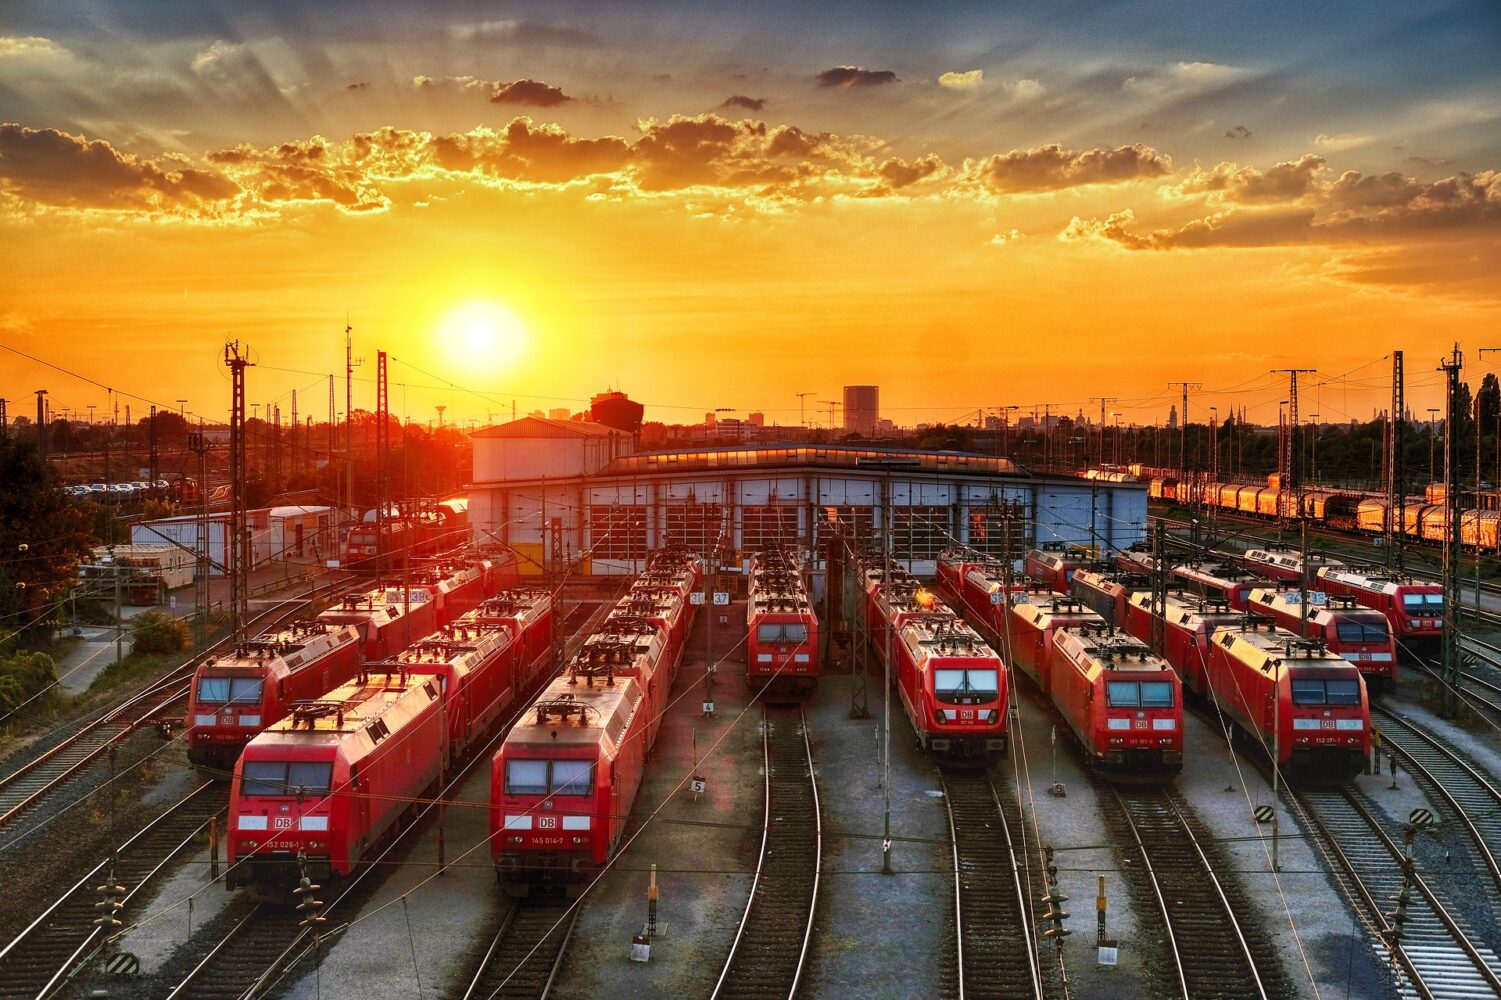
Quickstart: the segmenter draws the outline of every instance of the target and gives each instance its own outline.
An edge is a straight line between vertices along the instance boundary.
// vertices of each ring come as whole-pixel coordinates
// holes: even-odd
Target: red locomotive
[[[1052,659],[1050,698],[1081,747],[1089,764],[1119,780],[1164,780],[1180,771],[1183,763],[1183,707],[1180,678],[1167,662],[1127,633],[1102,622],[1080,624],[1054,630],[1050,653]]]
[[[781,548],[755,553],[751,561],[747,606],[747,682],[752,691],[803,695],[816,688],[819,674],[818,621],[810,602],[800,565],[794,556]]]
[[[1226,564],[1210,563],[1200,563],[1174,567],[1172,574],[1180,581],[1179,586],[1208,598],[1226,601],[1233,610],[1245,611],[1251,590],[1266,585],[1266,581],[1249,573]]]
[[[1227,603],[1182,590],[1167,593],[1163,619],[1163,648],[1158,651],[1177,671],[1185,687],[1198,696],[1209,696],[1208,675],[1209,643],[1216,629],[1241,623],[1245,615],[1230,609]],[[1150,592],[1134,594],[1127,610],[1126,628],[1131,634],[1150,646],[1153,642],[1152,631],[1154,616]]]
[[[433,507],[404,505],[392,509],[383,520],[375,509],[367,512],[364,519],[350,531],[345,541],[342,568],[357,572],[390,571],[406,560],[455,548],[467,541],[468,531],[467,499],[457,498],[441,502]]]
[[[604,866],[619,843],[672,687],[678,660],[667,655],[666,629],[640,619],[618,621],[586,639],[569,663],[565,676],[552,681],[512,729],[492,762],[490,845],[498,877],[508,893],[519,896],[565,888]]]
[[[960,547],[950,547],[942,550],[937,557],[936,570],[938,583],[948,589],[950,593],[957,595],[962,593],[965,577],[971,569],[985,564],[986,560],[971,549]]]
[[[264,729],[284,717],[295,702],[315,698],[356,676],[361,664],[359,632],[351,626],[304,619],[240,644],[228,655],[206,657],[196,669],[185,715],[188,762],[216,779],[225,780],[245,745]]]
[[[1151,553],[1150,547],[1145,543],[1134,543],[1128,548],[1117,551],[1114,558],[1117,568],[1123,571],[1150,575],[1155,565],[1155,559]]]
[[[333,624],[350,624],[357,628],[363,647],[363,658],[368,661],[379,661],[395,655],[419,638],[434,631],[438,626],[435,604],[430,600],[431,594],[425,588],[396,585],[377,587],[363,593],[345,596],[339,603],[317,615],[320,621]]]
[[[1027,575],[1049,589],[1062,593],[1069,592],[1075,571],[1087,564],[1088,558],[1074,547],[1058,542],[1048,542],[1027,552],[1024,561],[1024,570]]]
[[[258,896],[284,900],[300,878],[299,854],[306,857],[306,873],[315,880],[349,875],[412,806],[413,801],[436,791],[447,735],[439,678],[428,673],[364,674],[314,700],[296,704],[289,716],[251,741],[235,768],[228,819],[226,886],[250,886]]]
[[[990,765],[1008,755],[1008,675],[1004,662],[966,622],[950,615],[921,614],[907,619],[897,632],[893,668],[899,695],[920,746],[945,761]]]
[[[1025,604],[1018,599],[1010,605],[1009,633],[1002,631],[1001,636],[1009,638],[1009,663],[1030,676],[1042,692],[1049,693],[1051,689],[1052,646],[1054,633],[1059,629],[1103,621],[1099,615],[1065,594],[1050,592],[1028,593]]]
[[[1251,611],[1271,618],[1279,627],[1292,633],[1322,640],[1329,649],[1355,664],[1369,684],[1389,687],[1395,684],[1397,667],[1395,643],[1384,615],[1372,609],[1358,607],[1352,597],[1309,591],[1305,633],[1301,592],[1297,590],[1256,589],[1250,594],[1249,605]]]
[[[507,628],[517,646],[518,659],[524,667],[536,670],[539,666],[539,661],[551,654],[554,642],[555,616],[554,599],[549,591],[533,587],[516,587],[503,591],[483,602],[461,620],[485,624],[498,624]],[[530,686],[523,682],[522,689]]]
[[[1003,566],[992,562],[970,564],[963,575],[961,587],[955,592],[973,620],[979,622],[983,633],[988,633],[994,641],[1002,635],[1006,624],[1003,617],[1011,603],[1026,600],[1027,591],[1038,589],[1029,585],[1025,579],[1011,578],[1008,591],[1007,575]]]
[[[1442,586],[1436,583],[1426,583],[1380,575],[1369,575],[1344,569],[1326,568],[1320,570],[1317,585],[1325,593],[1352,597],[1360,606],[1373,609],[1385,615],[1398,642],[1405,640],[1436,640],[1442,636],[1445,607]]]
[[[1099,614],[1107,623],[1120,627],[1125,627],[1128,606],[1133,594],[1151,589],[1151,578],[1139,573],[1093,568],[1081,568],[1073,575],[1072,594],[1084,605]]]
[[[1209,677],[1219,708],[1280,763],[1301,779],[1315,783],[1344,783],[1362,770],[1370,751],[1369,712],[1366,687],[1358,669],[1318,641],[1299,638],[1271,625],[1252,622],[1215,631],[1210,646]]]
[[[498,592],[500,579],[478,560],[439,560],[430,565],[414,568],[407,576],[404,585],[426,590],[431,596],[437,625],[446,625],[478,606],[484,600]]]
[[[1243,556],[1243,561],[1249,571],[1268,580],[1301,583],[1304,563],[1300,552],[1296,550],[1262,549],[1253,548],[1246,551]],[[1345,564],[1328,556],[1319,556],[1308,559],[1309,586],[1316,585],[1318,571],[1325,567],[1344,568]]]
[[[517,699],[518,691],[517,645],[507,627],[464,619],[421,639],[389,661],[368,665],[367,672],[426,674],[438,677],[447,726],[446,743],[450,767],[468,755],[482,739],[496,727]]]

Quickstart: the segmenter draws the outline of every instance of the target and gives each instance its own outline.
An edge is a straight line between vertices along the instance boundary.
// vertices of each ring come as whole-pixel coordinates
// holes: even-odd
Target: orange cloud
[[[190,168],[170,161],[166,164],[120,152],[103,140],[89,140],[52,129],[34,129],[14,124],[0,125],[0,183],[7,194],[26,201],[58,207],[171,211],[181,209],[212,211],[212,205],[237,195],[239,187],[222,174]]]

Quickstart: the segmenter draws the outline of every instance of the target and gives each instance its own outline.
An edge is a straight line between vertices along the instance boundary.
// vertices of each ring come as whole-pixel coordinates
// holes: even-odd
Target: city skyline
[[[228,404],[220,356],[226,337],[253,347],[252,398],[318,391],[321,373],[342,373],[346,321],[366,362],[391,353],[394,409],[484,420],[516,398],[522,411],[581,404],[608,385],[626,389],[659,421],[725,406],[795,424],[805,390],[836,401],[843,384],[882,384],[884,413],[902,423],[951,422],[980,407],[1047,401],[1073,412],[1103,393],[1137,423],[1166,412],[1179,378],[1207,386],[1190,409],[1244,405],[1265,422],[1282,397],[1269,368],[1316,366],[1332,397],[1304,411],[1361,420],[1388,397],[1381,357],[1406,351],[1410,399],[1428,406],[1440,381],[1432,369],[1455,341],[1484,347],[1500,301],[1501,77],[1494,65],[1501,15],[1478,3],[1382,12],[1347,4],[1227,12],[1185,23],[1166,5],[1096,6],[1062,21],[1045,5],[942,5],[918,22],[859,5],[749,12],[727,5],[626,7],[435,4],[418,19],[393,2],[362,6],[360,13],[263,3],[178,8],[153,1],[115,10],[69,2],[11,4],[0,17],[0,179],[0,227],[11,264],[1,281],[0,342],[122,390],[218,415]],[[9,354],[0,382],[16,413],[42,385],[80,406],[109,400]],[[356,406],[373,401],[369,367],[357,372]],[[1470,357],[1472,383],[1497,363]]]

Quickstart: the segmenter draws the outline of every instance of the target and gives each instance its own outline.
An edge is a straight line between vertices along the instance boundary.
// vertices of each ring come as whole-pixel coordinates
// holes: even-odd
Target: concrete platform
[[[952,931],[952,856],[936,767],[919,749],[899,702],[893,703],[891,775],[892,833],[892,874],[882,874],[883,804],[881,756],[882,678],[876,674],[868,687],[869,720],[849,719],[851,677],[825,677],[808,706],[823,815],[825,845],[824,876],[815,931],[811,973],[805,995],[813,997],[919,998],[940,996]]]
[[[1319,856],[1313,851],[1285,806],[1273,799],[1270,785],[1256,767],[1230,752],[1222,730],[1192,711],[1185,714],[1185,767],[1176,784],[1239,871],[1244,884],[1259,904],[1257,913],[1249,917],[1267,929],[1300,996],[1383,997],[1390,995],[1385,974]],[[1282,871],[1272,874],[1269,825],[1257,824],[1252,811],[1260,805],[1275,805],[1279,814],[1278,860]],[[1376,779],[1361,779],[1362,788],[1372,788]]]
[[[703,717],[706,613],[701,610],[689,639],[668,710],[649,761],[646,779],[632,811],[628,847],[587,896],[552,995],[563,1000],[603,997],[707,997],[716,981],[748,899],[760,837],[763,795],[760,707],[752,704],[744,678],[744,602],[712,609],[714,656],[721,659],[713,685],[715,718]],[[667,928],[653,942],[650,963],[630,962],[631,940],[646,923],[649,868],[658,865],[659,919]],[[707,790],[696,802],[687,788],[687,777],[696,773],[706,778]]]

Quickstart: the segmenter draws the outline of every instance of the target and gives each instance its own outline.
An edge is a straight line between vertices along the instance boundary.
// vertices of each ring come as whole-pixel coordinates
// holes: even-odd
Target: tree
[[[139,654],[167,654],[181,651],[187,648],[191,640],[191,632],[187,623],[164,612],[153,610],[141,613],[133,619],[131,628],[133,641],[132,652]]]
[[[54,605],[76,577],[78,561],[89,556],[94,539],[88,513],[62,492],[51,469],[45,467],[32,441],[22,441],[13,435],[0,440],[0,645],[10,640],[28,641],[45,635]]]

